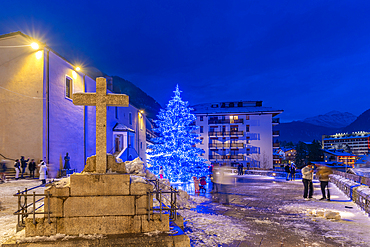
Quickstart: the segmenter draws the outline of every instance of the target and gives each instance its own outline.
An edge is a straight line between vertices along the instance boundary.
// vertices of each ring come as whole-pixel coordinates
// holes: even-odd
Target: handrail
[[[17,228],[16,226],[17,231],[19,231],[25,227],[25,218],[32,214],[33,216],[33,224],[36,225],[36,221],[35,216],[37,214],[41,214],[48,215],[48,221],[49,225],[51,223],[50,216],[51,212],[50,211],[50,199],[51,195],[49,191],[45,194],[37,194],[34,190],[32,194],[29,193],[30,191],[40,187],[44,187],[49,184],[53,183],[55,181],[50,181],[49,183],[45,184],[43,184],[33,187],[30,189],[25,188],[25,190],[23,191],[18,190],[18,193],[12,195],[18,197],[18,210],[13,213],[13,215],[17,215]],[[36,203],[37,203],[45,199],[45,197],[46,196],[48,200],[48,204],[49,208],[48,208],[47,212],[37,212],[35,211],[44,206],[44,203],[39,206],[36,209]],[[27,204],[27,199],[28,197],[32,197],[32,203]],[[41,199],[36,200],[36,196],[44,196],[44,197],[40,198]],[[28,211],[29,208],[32,208],[32,211]],[[22,201],[22,197],[23,199],[23,204]]]
[[[1,155],[4,159],[11,160],[15,161],[17,159],[8,158],[3,155],[0,153],[0,157]]]

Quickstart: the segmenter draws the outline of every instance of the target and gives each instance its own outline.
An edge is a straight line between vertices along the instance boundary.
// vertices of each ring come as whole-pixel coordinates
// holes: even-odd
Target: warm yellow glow
[[[74,68],[77,70],[75,71],[80,71],[82,69],[79,67]]]
[[[43,51],[37,51],[36,53],[36,57],[37,59],[41,59],[43,55]]]
[[[139,112],[143,114],[144,112],[144,110],[139,110],[141,111]]]
[[[39,49],[39,45],[37,43],[33,42],[31,45],[32,48],[36,50]]]
[[[77,79],[77,73],[74,71],[72,71],[72,77],[75,79]]]

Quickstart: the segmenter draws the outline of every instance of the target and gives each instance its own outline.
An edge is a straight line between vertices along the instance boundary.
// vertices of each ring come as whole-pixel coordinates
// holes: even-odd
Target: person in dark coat
[[[289,165],[286,165],[285,167],[286,177],[287,182],[289,179],[290,171],[291,173]]]
[[[291,175],[291,180],[295,180],[296,168],[293,162],[291,165],[290,173]]]
[[[24,156],[21,156],[20,163],[21,161],[21,177],[23,180],[24,176],[23,176],[24,174],[27,166],[27,162],[29,161],[29,159],[25,160]]]
[[[70,154],[66,153],[66,156],[64,158],[64,168],[65,170],[69,170],[71,168],[70,165],[70,157],[68,155]]]
[[[28,168],[30,172],[30,177],[34,178],[36,168],[36,164],[34,160],[35,159],[31,159],[31,161],[28,166]]]

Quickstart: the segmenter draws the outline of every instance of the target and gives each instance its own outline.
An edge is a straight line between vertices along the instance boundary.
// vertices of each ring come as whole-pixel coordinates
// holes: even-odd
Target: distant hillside
[[[341,132],[347,132],[349,133],[357,131],[370,131],[370,109],[368,109],[359,116],[354,122],[347,126],[348,127],[343,128]]]
[[[294,121],[289,123],[282,123],[274,127],[274,130],[280,130],[280,135],[278,139],[284,141],[296,143],[300,141],[306,142],[310,142],[314,140],[321,140],[323,135],[335,134],[339,129],[325,127],[299,121]]]
[[[129,98],[130,103],[139,109],[143,109],[144,110],[146,115],[150,118],[155,119],[160,109],[162,108],[160,104],[154,100],[151,96],[148,95],[139,88],[136,86],[131,82],[117,76],[112,76],[113,80],[113,91],[117,93],[121,93],[126,94],[130,97]]]
[[[342,128],[349,125],[350,124],[354,121],[355,121],[357,117],[351,113],[347,112],[341,113],[343,112],[336,111],[332,111],[323,115],[319,115],[317,116],[304,119],[303,122],[325,127],[332,128]]]

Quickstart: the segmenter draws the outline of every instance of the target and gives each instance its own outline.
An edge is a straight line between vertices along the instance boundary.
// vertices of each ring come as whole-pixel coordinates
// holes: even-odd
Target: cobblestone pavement
[[[250,246],[352,246],[370,246],[369,236],[370,228],[370,222],[369,217],[359,210],[355,204],[346,198],[344,194],[337,189],[335,185],[331,185],[332,201],[319,201],[321,194],[318,181],[314,182],[315,191],[313,200],[309,201],[302,200],[303,186],[301,181],[288,181],[259,176],[246,176],[235,177],[235,185],[230,185],[225,193],[213,193],[202,195],[212,199],[199,205],[195,211],[203,213],[217,214],[227,216],[240,221],[248,231],[248,237],[241,241],[235,241],[230,244],[221,246],[239,247]],[[320,217],[315,217],[307,213],[311,210],[323,210],[340,212],[342,219],[338,221],[333,221]],[[225,203],[228,196],[229,204]]]

